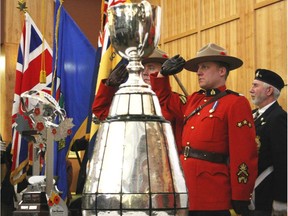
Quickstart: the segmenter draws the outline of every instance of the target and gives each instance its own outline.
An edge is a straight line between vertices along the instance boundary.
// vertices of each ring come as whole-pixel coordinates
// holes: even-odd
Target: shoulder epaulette
[[[205,90],[202,89],[197,92],[200,94],[205,94]]]
[[[243,96],[243,95],[237,92],[227,89],[226,92],[229,94],[233,94],[239,96]]]

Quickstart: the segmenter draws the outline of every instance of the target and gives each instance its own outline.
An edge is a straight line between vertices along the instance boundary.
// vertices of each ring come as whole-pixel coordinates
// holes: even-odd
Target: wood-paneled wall
[[[1,69],[0,76],[0,85],[1,89],[0,94],[0,132],[4,140],[9,144],[12,135],[11,126],[12,119],[11,118],[13,99],[14,94],[15,76],[18,48],[23,26],[24,20],[23,12],[18,9],[18,0],[1,0],[2,13],[1,16],[3,20],[3,26],[1,26],[1,30],[3,37],[1,47],[1,57],[5,56],[5,69]],[[53,24],[54,2],[55,1],[29,0],[26,5],[31,16],[41,32],[45,32],[45,38],[52,48],[53,36]],[[0,68],[4,68],[2,64]]]
[[[180,54],[187,60],[194,57],[199,49],[208,43],[212,42],[226,48],[229,54],[242,59],[244,63],[242,67],[230,73],[227,82],[228,88],[243,94],[250,100],[249,91],[254,77],[254,73],[257,68],[264,68],[272,70],[278,73],[284,80],[287,84],[287,0],[240,0],[179,0],[175,1],[167,0],[161,0],[162,14],[161,48],[171,55]],[[199,89],[197,79],[195,73],[184,70],[178,75],[188,92],[191,93]],[[283,108],[287,111],[287,85],[282,91],[279,101]],[[172,86],[175,91],[181,92],[180,88],[175,80],[171,77]]]

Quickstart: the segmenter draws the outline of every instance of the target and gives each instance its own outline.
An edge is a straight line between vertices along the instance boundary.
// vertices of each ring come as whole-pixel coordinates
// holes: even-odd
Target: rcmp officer
[[[211,43],[204,47],[198,52],[196,57],[186,62],[185,69],[196,72],[201,90],[187,97],[187,103],[183,104],[171,94],[171,89],[168,76],[179,72],[183,69],[177,64],[186,60],[178,55],[166,61],[162,66],[160,73],[151,75],[151,85],[159,99],[161,106],[168,106],[173,115],[183,118],[184,124],[182,138],[182,151],[180,158],[184,172],[189,195],[189,216],[230,216],[229,209],[234,208],[236,213],[243,216],[247,215],[249,201],[257,174],[257,152],[255,140],[255,129],[250,106],[248,101],[245,97],[227,89],[225,84],[229,71],[240,67],[243,63],[240,59],[227,55],[227,51],[223,48],[215,44]]]
[[[120,85],[126,81],[128,77],[128,72],[126,69],[126,65],[123,64],[117,68],[113,71],[111,73],[107,79],[103,79],[100,84],[99,88],[94,100],[92,107],[93,114],[95,115],[98,120],[102,121],[106,119],[109,113],[109,109],[114,95],[118,89]],[[152,54],[148,57],[142,60],[142,64],[144,65],[144,69],[141,74],[142,78],[145,83],[150,85],[150,74],[156,72],[160,70],[163,63],[168,59],[168,55],[163,51],[157,48],[156,48]],[[177,118],[170,113],[166,107],[161,107],[162,113],[165,119],[171,122],[171,124],[178,150],[179,153],[181,149],[181,140],[183,124],[182,118],[180,119]],[[186,103],[186,96],[173,92],[180,102],[184,104]]]
[[[287,215],[287,114],[277,102],[281,90],[284,86],[284,80],[276,73],[266,69],[257,69],[255,72],[255,76],[250,93],[252,101],[258,108],[254,112],[255,123],[259,156],[258,167],[258,176],[255,184],[255,188],[249,208],[252,210],[250,215],[257,216],[269,216],[273,215],[282,216]]]

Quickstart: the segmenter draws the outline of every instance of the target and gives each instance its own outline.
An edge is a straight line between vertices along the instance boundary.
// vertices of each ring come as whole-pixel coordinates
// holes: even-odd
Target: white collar
[[[266,110],[276,102],[276,100],[267,105],[263,107],[258,109],[259,115],[259,116],[263,114]]]

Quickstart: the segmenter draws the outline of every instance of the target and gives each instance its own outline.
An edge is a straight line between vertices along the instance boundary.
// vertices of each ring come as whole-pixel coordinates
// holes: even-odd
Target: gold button
[[[190,145],[190,142],[189,141],[185,144]]]
[[[204,102],[207,102],[207,99],[204,99]]]
[[[208,116],[211,118],[214,116],[211,114]]]
[[[194,129],[194,126],[191,126],[191,129]]]
[[[199,117],[200,113],[200,112],[198,112],[197,114]]]

